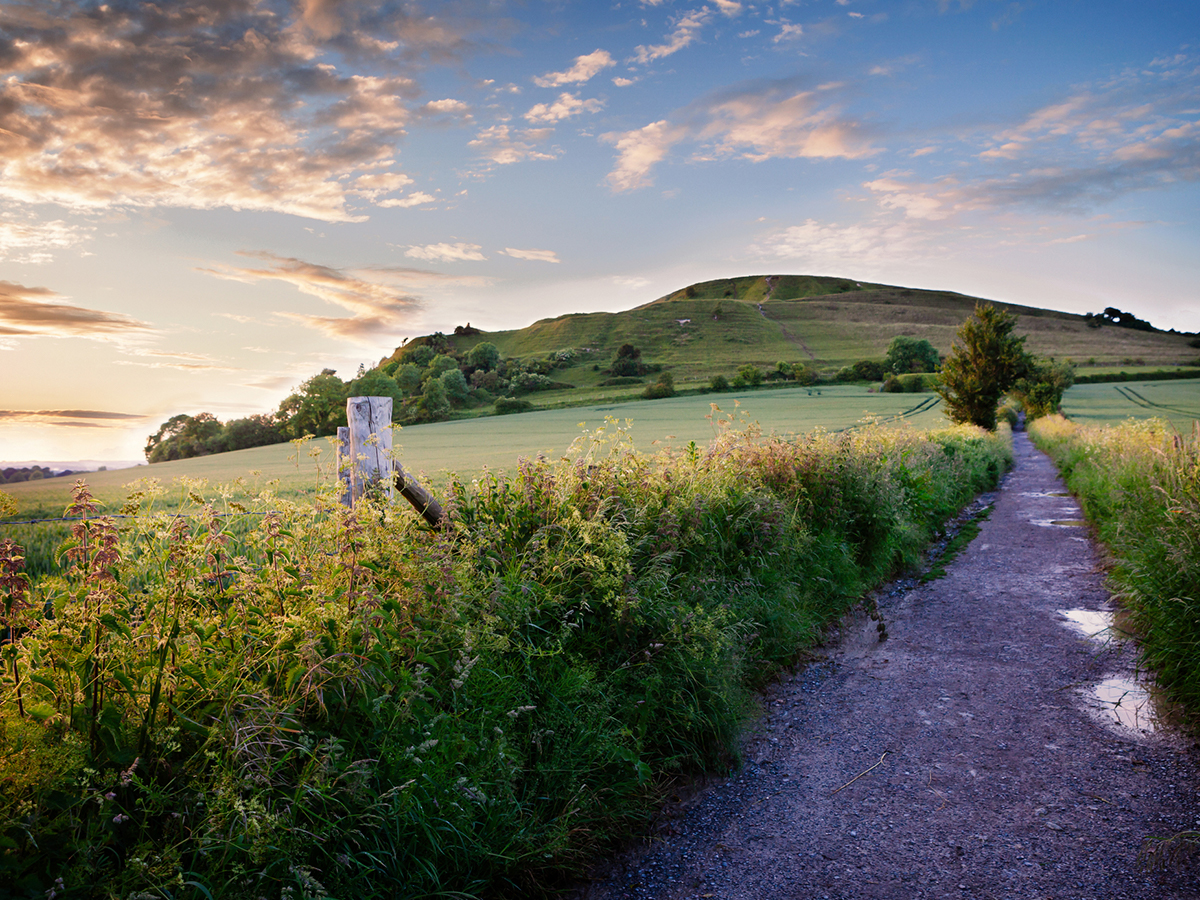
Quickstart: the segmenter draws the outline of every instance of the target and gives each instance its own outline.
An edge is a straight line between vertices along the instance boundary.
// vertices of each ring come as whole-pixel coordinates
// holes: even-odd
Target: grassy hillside
[[[714,374],[730,375],[745,362],[773,370],[778,361],[803,362],[828,374],[863,359],[882,359],[891,340],[899,335],[928,339],[943,355],[950,350],[956,329],[982,299],[945,291],[928,291],[828,277],[781,275],[742,277],[697,283],[634,309],[617,313],[582,313],[541,320],[523,329],[450,337],[456,349],[465,350],[484,340],[494,343],[505,357],[541,356],[570,347],[578,352],[574,366],[557,372],[555,378],[576,385],[581,394],[535,398],[540,404],[614,399],[636,393],[637,389],[609,390],[604,398],[596,395],[605,369],[621,345],[629,342],[640,348],[644,359],[671,370],[678,388],[705,384]],[[1073,361],[1085,372],[1105,367],[1150,368],[1186,365],[1200,358],[1200,349],[1188,345],[1194,336],[1116,327],[1089,328],[1083,316],[1019,305],[996,303],[1019,316],[1016,332],[1028,335],[1027,348],[1038,355]]]

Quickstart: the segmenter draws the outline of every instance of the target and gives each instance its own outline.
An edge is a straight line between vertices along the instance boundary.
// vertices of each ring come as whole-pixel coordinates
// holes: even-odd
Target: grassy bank
[[[1141,638],[1141,652],[1168,696],[1182,703],[1194,726],[1200,713],[1200,425],[1182,435],[1163,422],[1153,420],[1108,427],[1081,426],[1057,416],[1037,421],[1029,429],[1034,442],[1053,457],[1071,490],[1079,496],[1083,509],[1116,560],[1109,577]]]
[[[450,484],[445,497],[454,525],[443,533],[425,529],[406,507],[365,504],[345,514],[325,496],[301,505],[265,496],[256,528],[233,535],[199,495],[192,499],[194,519],[164,514],[118,524],[94,517],[76,527],[66,576],[43,579],[30,595],[0,562],[6,621],[0,738],[0,880],[15,895],[222,897],[406,897],[536,891],[551,886],[642,825],[671,778],[731,766],[754,689],[796,658],[868,587],[914,561],[939,524],[997,479],[1012,457],[1006,438],[962,428],[926,433],[872,428],[787,442],[730,430],[705,450],[694,445],[652,456],[631,452],[624,431],[611,422],[582,440],[566,460],[525,460],[513,474]]]

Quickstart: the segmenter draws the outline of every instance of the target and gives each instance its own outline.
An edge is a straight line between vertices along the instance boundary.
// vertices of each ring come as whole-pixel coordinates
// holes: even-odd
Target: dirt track
[[[1017,433],[1015,470],[1007,476],[981,533],[941,579],[924,586],[900,585],[878,601],[890,637],[879,644],[874,623],[862,616],[823,661],[780,683],[764,698],[768,711],[745,746],[746,767],[731,779],[714,783],[663,818],[651,844],[614,863],[582,895],[587,900],[626,898],[714,898],[772,900],[823,898],[1044,898],[1200,898],[1200,870],[1159,876],[1139,869],[1136,856],[1145,838],[1200,828],[1197,747],[1169,728],[1124,728],[1084,696],[1088,688],[1135,664],[1129,641],[1088,639],[1060,610],[1110,610],[1098,556],[1083,528],[1060,524],[1081,518],[1048,459]]]

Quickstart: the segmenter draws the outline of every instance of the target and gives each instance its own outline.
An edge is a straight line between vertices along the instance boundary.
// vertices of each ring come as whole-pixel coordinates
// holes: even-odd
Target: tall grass
[[[0,588],[5,604],[0,734],[0,880],[17,896],[296,897],[415,897],[545,890],[643,823],[671,778],[736,764],[737,738],[756,687],[819,640],[823,628],[876,581],[913,562],[939,524],[997,478],[1012,458],[1005,438],[960,428],[930,434],[873,428],[788,442],[728,431],[712,445],[649,456],[632,451],[625,430],[612,421],[580,441],[566,460],[526,460],[514,475],[452,483],[445,499],[453,525],[431,532],[405,508],[374,502],[343,512],[327,494],[304,506],[264,494],[257,527],[233,534],[194,483],[190,516],[164,513],[118,522],[91,514],[87,486],[78,485],[71,506],[89,517],[72,525],[64,572],[27,583],[15,544],[0,547]],[[137,499],[152,505],[152,485]]]
[[[1051,455],[1115,560],[1110,577],[1141,638],[1141,652],[1147,664],[1156,672],[1161,688],[1183,704],[1194,725],[1200,721],[1200,450],[1200,423],[1184,436],[1161,421],[1149,420],[1108,427],[1079,426],[1057,415],[1033,422],[1029,431],[1036,444]]]

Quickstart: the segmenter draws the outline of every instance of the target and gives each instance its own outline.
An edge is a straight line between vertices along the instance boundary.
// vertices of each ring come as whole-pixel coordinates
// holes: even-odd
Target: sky
[[[629,309],[697,281],[743,274],[822,274],[961,293],[1080,313],[1116,306],[1165,329],[1200,330],[1200,3],[1122,0],[645,0],[641,2],[350,0],[206,0],[199,2],[0,0],[0,460],[140,459],[147,436],[172,414],[209,412],[224,420],[273,410],[294,387],[328,366],[347,379],[412,337],[465,324],[496,331],[571,312]]]

